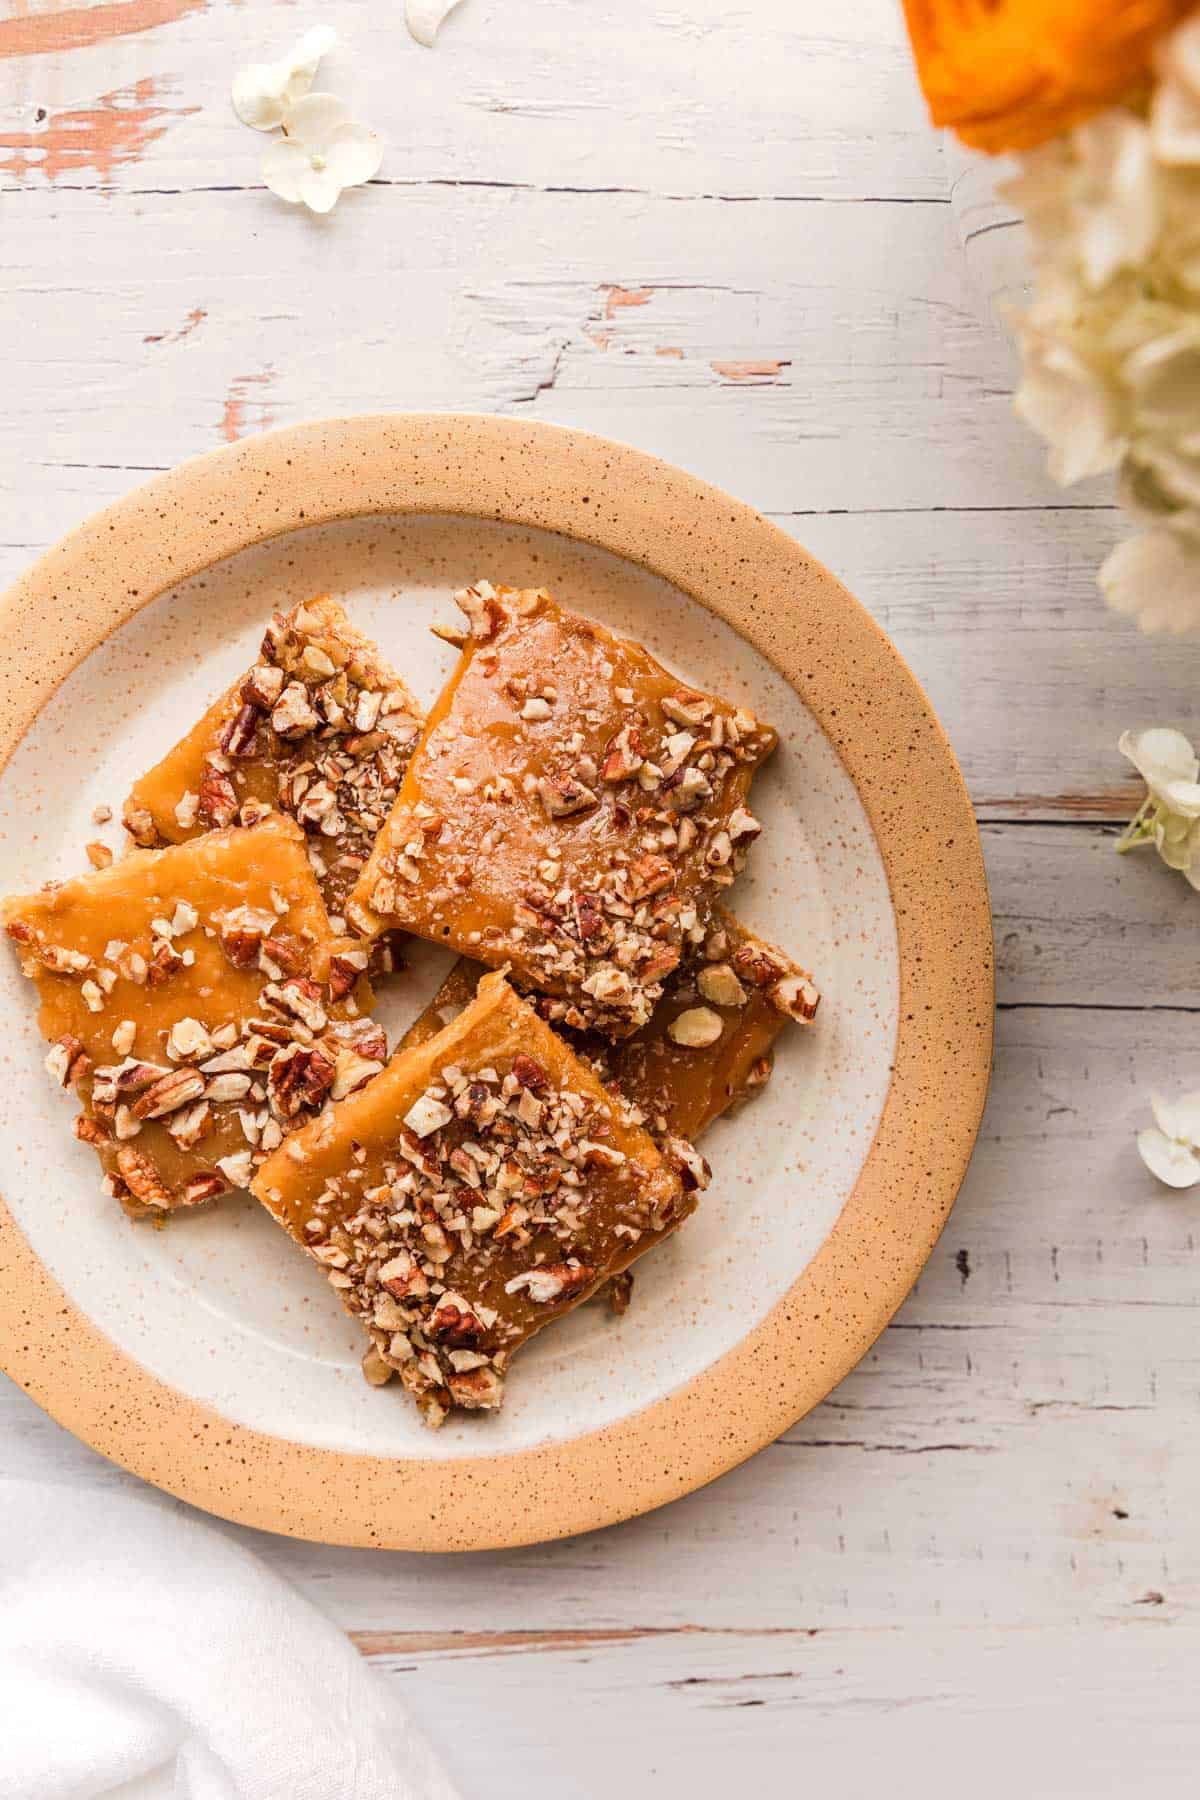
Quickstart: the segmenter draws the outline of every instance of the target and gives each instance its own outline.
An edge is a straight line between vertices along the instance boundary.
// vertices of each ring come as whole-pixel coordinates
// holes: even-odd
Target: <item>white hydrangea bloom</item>
[[[1200,1182],[1200,1093],[1191,1093],[1174,1102],[1167,1102],[1158,1097],[1150,1098],[1155,1125],[1140,1132],[1137,1139],[1138,1150],[1147,1168],[1164,1184],[1179,1189],[1189,1188]]]
[[[1200,888],[1200,762],[1190,741],[1178,730],[1161,727],[1123,734],[1117,747],[1134,765],[1148,786],[1145,800],[1116,846],[1122,853],[1152,842],[1166,865],[1182,873],[1194,888]]]
[[[1017,325],[1023,368],[1015,409],[1047,442],[1051,475],[1064,486],[1116,468],[1120,500],[1146,530],[1113,550],[1098,577],[1109,604],[1150,632],[1200,629],[1200,13],[1166,39],[1158,60],[1158,83],[1146,118],[1134,107],[1114,107],[1023,158],[1018,176],[1004,190],[1026,215],[1037,271],[1034,303]]]
[[[382,143],[376,134],[351,119],[344,103],[331,94],[309,93],[287,111],[283,123],[285,135],[267,149],[261,165],[262,178],[270,190],[288,203],[302,203],[315,213],[329,213],[345,188],[370,181],[382,164]]]
[[[1191,536],[1167,527],[1140,533],[1115,546],[1100,567],[1098,582],[1112,610],[1135,619],[1144,632],[1186,633],[1200,626],[1200,543]]]
[[[287,109],[311,91],[320,61],[336,43],[336,32],[322,25],[305,33],[288,55],[274,62],[251,65],[236,75],[232,87],[232,106],[242,122],[260,131],[270,131],[282,126]]]

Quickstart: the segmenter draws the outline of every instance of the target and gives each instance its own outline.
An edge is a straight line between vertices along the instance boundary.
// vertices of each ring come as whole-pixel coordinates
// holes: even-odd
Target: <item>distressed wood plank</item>
[[[789,516],[779,520],[840,575],[892,637],[925,686],[955,749],[981,817],[1127,820],[1144,791],[1115,746],[1124,728],[1152,723],[1177,723],[1200,734],[1195,655],[1172,639],[1143,639],[1130,624],[1107,611],[1095,585],[1095,568],[1122,531],[1116,511],[1102,508],[1016,509],[986,507],[957,512]]]
[[[265,193],[123,196],[20,194],[7,200],[20,224],[5,240],[0,322],[27,359],[0,426],[0,467],[13,476],[35,448],[49,540],[83,512],[134,484],[130,478],[257,428],[317,414],[404,406],[508,411],[620,436],[683,464],[770,512],[1044,503],[1053,498],[1036,444],[1011,416],[1008,395],[979,368],[987,346],[963,288],[964,268],[946,209],[880,204],[865,209],[818,202],[801,208],[596,196],[386,189],[354,192],[328,221],[299,217]],[[778,363],[773,378],[735,379],[716,366]],[[117,248],[134,242],[155,244],[152,262]],[[65,232],[78,247],[65,278],[60,258]],[[226,275],[213,252],[224,241],[237,256]],[[616,294],[646,294],[639,305],[613,305]],[[797,247],[780,268],[781,234]],[[336,320],[336,355],[330,355],[328,321]]]
[[[702,1635],[640,1640],[605,1650],[548,1646],[540,1655],[500,1654],[481,1661],[455,1655],[396,1652],[377,1661],[395,1687],[437,1729],[465,1791],[589,1800],[599,1793],[724,1795],[748,1783],[771,1792],[795,1792],[798,1760],[804,1781],[847,1800],[869,1800],[880,1792],[880,1771],[903,1800],[949,1792],[965,1779],[982,1800],[1029,1793],[1070,1800],[1120,1793],[1187,1794],[1193,1786],[1198,1729],[1179,1699],[1200,1661],[1200,1631],[1163,1626],[1160,1608],[1149,1606],[1128,1622],[1089,1632],[930,1632],[750,1635],[737,1641]],[[546,1694],[569,1695],[569,1706],[547,1707]],[[561,1731],[546,1716],[561,1711],[567,1721]]]
[[[1193,953],[1200,924],[1200,898],[1179,875],[1167,869],[1150,849],[1118,856],[1116,828],[1034,825],[984,825],[982,836],[995,922],[998,998],[1002,1004],[1138,1006],[1200,1009],[1200,962]]]
[[[783,194],[847,199],[879,195],[945,201],[946,183],[938,140],[927,127],[893,0],[865,0],[836,17],[782,0],[739,11],[711,0],[658,9],[632,9],[620,0],[589,0],[585,29],[566,27],[559,0],[522,0],[519,16],[498,0],[474,0],[446,25],[433,55],[409,40],[399,10],[382,15],[375,0],[338,0],[336,23],[341,42],[322,67],[320,84],[341,94],[385,137],[387,181],[625,190],[638,194]],[[227,95],[236,68],[282,53],[310,20],[278,6],[215,0],[108,0],[93,6],[25,5],[0,23],[0,180],[7,185],[196,189],[222,183],[253,185],[263,142],[235,119]],[[111,156],[113,117],[149,104],[164,109],[154,120],[125,124],[120,157]],[[67,130],[75,139],[73,164],[64,168],[54,139]]]

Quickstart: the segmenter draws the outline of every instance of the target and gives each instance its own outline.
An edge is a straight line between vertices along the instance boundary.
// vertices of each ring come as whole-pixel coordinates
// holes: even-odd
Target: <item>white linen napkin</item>
[[[285,1800],[457,1800],[455,1789],[425,1741],[343,1634],[263,1564],[206,1523],[152,1498],[0,1480],[0,1800]]]

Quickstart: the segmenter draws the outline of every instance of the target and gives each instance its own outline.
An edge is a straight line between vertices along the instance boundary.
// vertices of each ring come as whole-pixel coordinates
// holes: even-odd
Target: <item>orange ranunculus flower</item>
[[[991,153],[1030,149],[1134,89],[1147,72],[1155,40],[1193,10],[1199,0],[903,0],[922,85],[935,124],[953,127],[966,144]]]

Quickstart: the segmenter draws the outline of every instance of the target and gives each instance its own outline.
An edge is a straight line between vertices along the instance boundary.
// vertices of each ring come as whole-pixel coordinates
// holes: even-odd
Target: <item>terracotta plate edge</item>
[[[994,1002],[991,919],[978,832],[955,759],[924,694],[889,641],[836,579],[789,537],[741,503],[649,455],[573,430],[481,415],[419,414],[338,418],[265,434],[181,465],[94,516],[37,562],[0,600],[0,658],[9,710],[0,725],[0,769],[46,699],[85,656],[156,595],[243,548],[290,531],[366,513],[453,513],[552,530],[624,556],[672,582],[736,629],[788,678],[833,743],[865,805],[886,867],[899,939],[900,1011],[893,1074],[881,1121],[857,1183],[818,1255],[762,1323],[706,1371],[641,1412],[589,1434],[518,1453],[413,1462],[308,1448],[236,1424],[156,1379],[107,1339],[52,1281],[0,1199],[0,1367],[80,1439],[154,1484],[232,1521],[325,1542],[431,1551],[506,1547],[575,1533],[639,1514],[695,1489],[751,1455],[818,1403],[867,1350],[911,1288],[945,1223],[970,1156],[987,1092]]]

